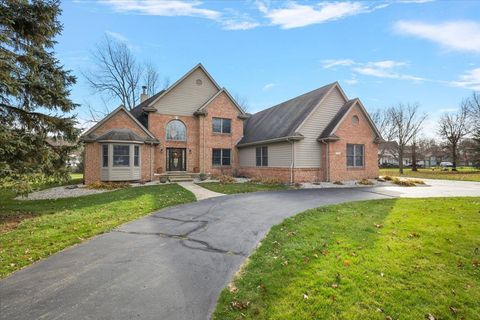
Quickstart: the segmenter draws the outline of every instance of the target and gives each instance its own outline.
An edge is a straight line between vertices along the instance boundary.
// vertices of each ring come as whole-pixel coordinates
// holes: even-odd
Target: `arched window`
[[[358,124],[359,123],[359,119],[357,115],[354,115],[352,118],[352,123],[354,124]]]
[[[166,131],[166,139],[168,140],[181,141],[185,141],[186,139],[186,128],[183,122],[182,122],[178,120],[172,120],[167,124]]]

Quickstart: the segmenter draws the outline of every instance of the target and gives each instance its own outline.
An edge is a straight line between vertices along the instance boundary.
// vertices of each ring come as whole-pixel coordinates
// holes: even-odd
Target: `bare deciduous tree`
[[[394,140],[394,132],[390,115],[389,110],[385,108],[381,108],[372,112],[370,115],[372,119],[386,143],[381,143],[379,146],[379,161],[383,158],[386,152],[388,151],[393,154],[396,154],[396,150],[392,149],[392,144],[387,142]]]
[[[234,98],[238,105],[241,107],[244,112],[247,112],[249,108],[249,104],[247,98],[244,96],[240,95],[237,93],[235,93],[233,98]]]
[[[146,85],[148,94],[154,94],[158,85],[158,73],[155,69],[152,64],[142,64],[138,62],[127,45],[123,42],[117,41],[106,35],[104,40],[100,43],[92,53],[92,57],[94,68],[86,71],[83,74],[90,86],[97,92],[104,93],[110,98],[118,99],[124,106],[131,110],[138,103],[141,91],[140,86]],[[140,82],[145,81],[144,85]]]
[[[426,118],[426,114],[419,114],[418,110],[419,106],[416,104],[399,104],[399,105],[389,108],[389,116],[392,123],[393,132],[392,135],[398,144],[398,150],[399,170],[402,175],[403,173],[403,160],[405,147],[413,141],[420,131],[423,123]]]
[[[461,139],[467,135],[470,131],[470,127],[468,117],[469,114],[468,101],[466,100],[462,102],[460,109],[454,113],[445,113],[440,117],[439,123],[438,134],[447,141],[451,152],[453,168],[452,170],[456,171],[458,145]]]

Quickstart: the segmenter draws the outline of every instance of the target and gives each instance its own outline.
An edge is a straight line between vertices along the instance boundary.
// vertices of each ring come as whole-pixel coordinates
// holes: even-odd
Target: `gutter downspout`
[[[325,167],[326,173],[325,171],[326,177],[326,181],[328,182],[330,181],[329,162],[329,146],[328,142],[322,141],[323,145],[324,143],[326,147]]]
[[[293,184],[294,182],[294,162],[295,158],[294,147],[294,142],[296,141],[288,139],[287,137],[287,141],[290,142],[291,142],[291,147],[292,145],[291,151],[292,155],[291,156],[290,176],[290,184]]]

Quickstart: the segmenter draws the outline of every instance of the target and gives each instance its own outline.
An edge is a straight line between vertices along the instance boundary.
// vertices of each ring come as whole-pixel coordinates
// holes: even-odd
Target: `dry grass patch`
[[[366,185],[370,186],[375,184],[374,183],[368,179],[364,178],[365,179],[362,179],[358,181],[357,180],[357,184],[362,185]]]

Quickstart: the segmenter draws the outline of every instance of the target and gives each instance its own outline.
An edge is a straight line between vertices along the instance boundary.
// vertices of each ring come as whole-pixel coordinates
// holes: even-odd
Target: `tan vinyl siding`
[[[292,159],[292,145],[288,142],[278,142],[280,143],[264,144],[260,146],[268,146],[268,167],[290,167]],[[250,146],[252,147],[239,148],[239,153],[240,167],[256,167],[256,146]]]
[[[199,68],[192,73],[157,102],[154,105],[158,113],[162,114],[190,116],[200,107],[219,91],[218,90],[215,85],[201,69]],[[196,83],[199,78],[202,82],[201,86]]]
[[[321,144],[316,140],[325,128],[331,121],[338,112],[339,110],[346,102],[339,90],[335,88],[325,99],[322,103],[306,121],[298,131],[306,138],[295,143],[295,168],[304,168],[321,167]]]

